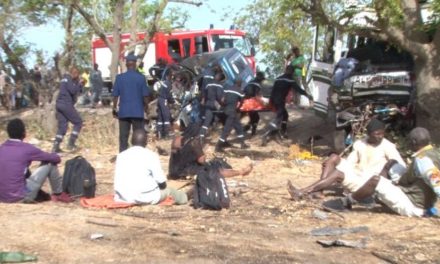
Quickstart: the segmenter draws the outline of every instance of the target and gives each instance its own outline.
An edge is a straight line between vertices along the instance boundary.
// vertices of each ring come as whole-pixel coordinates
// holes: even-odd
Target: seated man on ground
[[[407,171],[400,177],[393,178],[379,177],[384,175],[373,176],[362,187],[352,194],[342,199],[342,203],[348,210],[354,202],[360,201],[376,193],[378,199],[395,212],[401,215],[410,216],[422,216],[434,207],[440,194],[440,150],[435,148],[431,144],[430,132],[424,128],[418,127],[410,131],[409,138],[411,149],[415,152],[412,156],[412,162]],[[391,160],[390,165],[396,162]]]
[[[132,147],[118,154],[116,161],[114,184],[115,195],[114,199],[118,202],[124,202],[138,204],[157,204],[164,200],[170,195],[176,204],[186,204],[188,199],[185,193],[170,187],[167,187],[166,178],[160,163],[159,156],[154,152],[146,148],[147,142],[147,137],[146,132],[142,129],[138,129],[133,132],[132,139]]]
[[[37,200],[37,196],[40,192],[42,186],[48,177],[52,192],[51,201],[67,202],[71,202],[71,198],[67,194],[62,192],[62,178],[58,170],[57,165],[61,160],[59,155],[55,153],[48,153],[41,150],[30,144],[22,142],[26,135],[25,125],[21,119],[12,119],[7,125],[7,131],[9,138],[0,147],[0,202],[12,203],[17,202],[33,202]],[[42,165],[31,174],[28,168],[33,161],[41,161]]]
[[[171,146],[171,153],[169,163],[169,170],[168,178],[173,179],[178,179],[183,178],[189,175],[195,175],[203,166],[206,160],[206,157],[203,151],[203,146],[199,136],[200,131],[201,127],[200,124],[195,122],[188,125],[188,126],[181,135],[177,135],[173,140]]]
[[[317,192],[322,191],[336,183],[341,183],[348,191],[353,192],[357,190],[365,184],[372,176],[380,174],[384,168],[388,169],[386,166],[389,160],[393,160],[405,167],[405,164],[394,144],[384,138],[385,128],[385,124],[376,119],[372,119],[367,126],[367,137],[355,142],[353,146],[353,150],[346,159],[341,159],[337,154],[333,154],[323,163],[323,169],[320,180],[307,187],[300,189],[295,188],[288,180],[288,189],[289,193],[294,200],[300,199],[304,196]]]
[[[172,142],[170,159],[169,164],[169,172],[168,177],[171,179],[180,179],[191,175],[195,175],[204,167],[207,162],[203,149],[202,141],[200,138],[200,131],[201,127],[199,123],[191,123],[180,136],[176,136]],[[229,169],[222,169],[221,172],[224,177],[232,177],[242,175],[248,175],[252,170],[252,163],[247,166],[239,170]]]

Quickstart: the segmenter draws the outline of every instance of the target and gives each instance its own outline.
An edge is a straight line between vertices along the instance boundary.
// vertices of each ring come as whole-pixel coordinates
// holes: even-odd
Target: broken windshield
[[[249,41],[245,36],[227,35],[212,35],[213,49],[215,51],[223,49],[236,48],[245,56],[251,56],[251,45]]]

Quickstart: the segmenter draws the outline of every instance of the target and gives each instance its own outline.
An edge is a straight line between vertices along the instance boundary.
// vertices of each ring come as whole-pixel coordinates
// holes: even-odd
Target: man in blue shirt
[[[133,130],[140,129],[144,129],[144,112],[148,113],[148,106],[150,91],[147,85],[145,77],[136,70],[137,57],[133,54],[129,54],[126,58],[127,71],[125,73],[119,74],[116,77],[112,93],[113,97],[113,112],[116,113],[119,120],[119,152],[125,151],[128,147],[128,139],[131,127]]]

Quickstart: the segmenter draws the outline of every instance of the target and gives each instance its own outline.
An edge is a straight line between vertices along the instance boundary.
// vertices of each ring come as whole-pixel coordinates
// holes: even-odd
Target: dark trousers
[[[73,136],[77,137],[82,127],[83,122],[80,116],[72,104],[57,104],[56,107],[56,116],[58,129],[57,130],[57,134],[56,138],[61,142],[62,139],[66,133],[68,128],[68,124],[70,121],[73,125],[73,127],[72,136]]]
[[[121,152],[127,149],[128,147],[128,140],[130,133],[132,127],[133,131],[137,129],[144,129],[144,119],[142,118],[120,118],[119,121],[119,152]]]
[[[169,107],[166,105],[166,101],[163,99],[158,99],[158,103],[157,114],[158,114],[157,119],[157,132],[162,133],[165,135],[167,135],[170,129],[171,121],[171,115]]]
[[[260,118],[259,113],[256,111],[252,111],[248,113],[249,117],[250,121],[249,119],[249,124],[252,128],[256,128],[258,125]]]
[[[269,130],[273,132],[273,131],[277,131],[281,129],[284,133],[287,127],[288,115],[288,113],[285,107],[285,104],[281,104],[279,105],[275,105],[276,113],[275,119],[269,123]]]
[[[224,127],[221,136],[219,140],[223,142],[226,142],[227,138],[229,135],[232,129],[234,129],[236,133],[237,137],[237,138],[242,139],[244,138],[243,128],[241,123],[240,122],[240,118],[238,113],[234,112],[230,113],[225,113],[226,115],[226,119]]]
[[[201,130],[200,131],[200,136],[202,137],[206,136],[208,129],[211,125],[214,117],[214,114],[211,108],[206,107],[204,111],[204,118]]]

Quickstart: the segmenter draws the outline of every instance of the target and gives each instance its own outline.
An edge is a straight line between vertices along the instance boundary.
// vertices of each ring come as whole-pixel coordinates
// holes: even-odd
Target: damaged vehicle
[[[176,103],[172,107],[172,115],[173,123],[177,123],[181,130],[193,122],[200,121],[201,97],[200,89],[203,78],[203,73],[209,68],[219,66],[223,72],[225,77],[223,87],[233,86],[235,81],[239,79],[242,81],[242,87],[252,80],[254,75],[251,67],[243,54],[235,48],[230,49],[224,49],[214,52],[198,54],[188,58],[176,64],[171,64],[166,67],[165,71],[172,71],[173,78],[171,91]],[[154,121],[157,117],[156,114],[156,99],[150,103],[150,114],[149,119]],[[155,84],[154,89],[157,90],[160,85],[160,81]],[[153,122],[150,129],[154,129],[154,124]]]
[[[342,152],[358,138],[365,134],[367,125],[370,119],[377,118],[385,122],[389,131],[403,132],[412,128],[415,123],[414,109],[415,83],[413,71],[413,61],[410,54],[388,43],[355,35],[340,34],[337,30],[329,26],[317,26],[315,34],[315,44],[308,79],[314,98],[314,109],[317,114],[326,118],[334,130],[334,150],[338,153]]]

